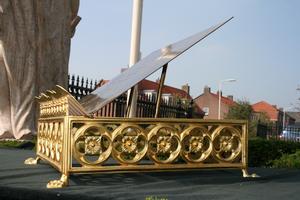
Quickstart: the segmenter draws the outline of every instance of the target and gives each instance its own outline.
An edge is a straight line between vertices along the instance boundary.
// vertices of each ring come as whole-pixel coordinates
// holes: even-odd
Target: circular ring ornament
[[[241,153],[242,149],[241,137],[240,130],[239,132],[236,128],[229,126],[221,126],[216,129],[215,130],[213,134],[213,149],[215,158],[221,161],[229,162],[233,162]]]
[[[79,128],[75,133],[73,143],[73,153],[74,157],[78,162],[84,166],[93,166],[104,163],[109,157],[111,153],[112,148],[111,143],[111,139],[110,135],[106,129],[106,128],[100,125],[96,124],[87,124]],[[61,154],[56,154],[59,155]]]
[[[113,140],[112,144],[113,148],[112,153],[113,156],[119,163],[124,164],[134,164],[140,161],[145,155],[147,151],[148,147],[147,138],[142,128],[138,126],[130,124],[124,124],[114,130],[113,135]]]
[[[177,129],[174,128],[168,125],[164,125],[162,124],[157,126],[151,130],[148,136],[148,155],[150,159],[157,163],[162,164],[172,163],[178,156],[180,152],[181,147],[179,135],[178,137],[177,133]]]
[[[192,126],[188,128],[181,134],[181,155],[183,159],[187,162],[192,163],[199,163],[207,159],[211,154],[213,148],[212,141],[212,140],[208,132],[207,128],[206,128],[202,126]]]

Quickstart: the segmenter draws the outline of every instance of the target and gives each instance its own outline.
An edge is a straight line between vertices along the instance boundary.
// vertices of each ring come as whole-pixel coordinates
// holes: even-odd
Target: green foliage
[[[35,145],[35,140],[31,141],[27,141],[11,140],[0,140],[0,148],[12,148],[29,149],[34,149]]]
[[[247,101],[245,100],[238,100],[236,104],[230,107],[228,112],[226,116],[224,117],[227,119],[237,119],[246,120],[250,120],[252,115],[253,111],[251,104]]]
[[[11,140],[13,141],[7,140],[2,140],[4,141],[0,141],[0,147],[11,147],[15,148],[22,144],[23,143],[16,140]]]
[[[254,113],[254,112],[250,103],[246,100],[238,100],[236,104],[230,107],[228,112],[225,118],[228,119],[248,120],[249,122],[249,137],[251,138],[256,136],[257,134],[257,126],[259,123],[268,124],[270,123],[270,120],[267,114],[265,113]]]
[[[300,143],[294,142],[285,141],[273,140],[267,140],[259,138],[254,138],[249,140],[248,153],[249,157],[248,162],[249,160],[249,166],[252,167],[269,167],[273,165],[273,161],[280,158],[282,155],[287,154],[291,154],[295,153],[297,149],[300,149]]]
[[[247,120],[249,121],[249,136],[252,137],[256,135],[257,121],[251,120],[253,115],[253,110],[251,104],[246,100],[238,100],[236,104],[230,107],[228,112],[226,116],[224,117],[227,119]]]
[[[270,120],[270,119],[267,113],[266,112],[262,112],[257,114],[257,119],[255,120],[259,121],[259,123],[268,125],[268,124],[272,123]]]
[[[281,157],[280,158],[273,161],[272,163],[273,165],[271,166],[278,168],[300,168],[300,150],[297,150],[296,153],[290,154],[285,154]]]

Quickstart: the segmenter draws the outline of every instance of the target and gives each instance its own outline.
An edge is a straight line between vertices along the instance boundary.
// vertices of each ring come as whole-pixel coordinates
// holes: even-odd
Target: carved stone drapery
[[[41,92],[54,87],[57,84],[67,87],[67,81],[68,67],[70,48],[70,41],[79,20],[77,14],[79,6],[79,0],[45,0],[41,1],[23,0],[0,0],[0,138],[9,137],[18,139],[35,132],[35,125],[37,117],[36,104],[33,98]]]

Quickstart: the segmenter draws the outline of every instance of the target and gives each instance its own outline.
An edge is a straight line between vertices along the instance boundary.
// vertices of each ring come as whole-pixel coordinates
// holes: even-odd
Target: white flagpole
[[[131,41],[130,58],[129,63],[129,67],[133,66],[135,63],[139,61],[140,57],[140,50],[141,32],[142,18],[143,0],[133,0],[132,22]],[[138,89],[137,84],[134,88],[132,99],[130,107],[129,117],[135,117],[136,115],[137,102],[138,94]],[[128,92],[127,100],[127,104],[129,103],[128,100],[129,102],[130,89]]]

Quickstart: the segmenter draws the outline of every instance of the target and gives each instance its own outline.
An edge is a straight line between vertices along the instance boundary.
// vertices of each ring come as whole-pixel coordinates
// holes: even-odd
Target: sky
[[[262,100],[290,111],[299,102],[300,92],[296,90],[300,85],[300,1],[296,0],[196,0],[144,0],[143,8],[141,46],[142,58],[153,51],[210,27],[232,16],[234,19],[176,59],[169,64],[165,84],[180,88],[184,84],[188,83],[191,88],[191,94],[194,98],[201,94],[205,86],[209,86],[213,92],[217,92],[220,80],[235,78],[237,82],[229,82],[221,84],[223,95],[233,95],[236,100],[249,100],[252,104]],[[81,0],[80,4],[79,15],[83,18],[77,27],[76,33],[72,40],[69,73],[93,79],[111,79],[120,73],[121,68],[127,67],[129,60],[131,30],[132,0]],[[155,81],[161,74],[157,72],[149,78]]]

